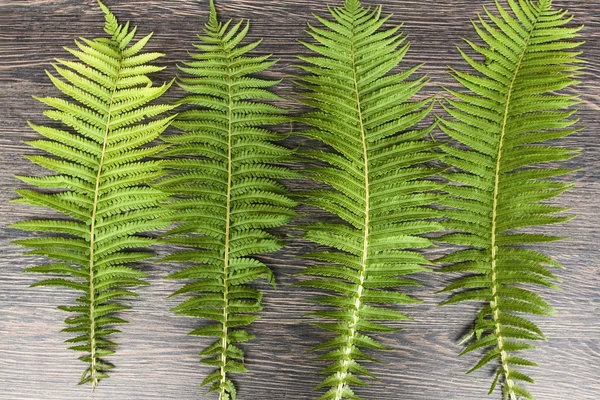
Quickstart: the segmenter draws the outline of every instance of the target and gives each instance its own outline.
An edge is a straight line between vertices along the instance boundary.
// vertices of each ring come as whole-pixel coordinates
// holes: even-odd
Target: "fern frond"
[[[62,128],[29,125],[46,139],[29,142],[30,146],[45,151],[49,156],[28,156],[30,160],[52,171],[54,175],[43,177],[17,177],[45,191],[17,190],[20,197],[15,202],[50,208],[66,215],[67,219],[25,221],[14,224],[13,228],[54,234],[15,242],[31,250],[25,254],[52,258],[61,262],[29,268],[24,271],[62,276],[41,281],[31,286],[59,286],[84,292],[77,300],[77,306],[62,306],[58,308],[74,315],[64,320],[68,326],[64,331],[80,335],[66,342],[76,344],[69,349],[85,353],[79,359],[89,365],[82,375],[80,384],[90,383],[94,388],[113,366],[104,358],[114,353],[115,344],[108,338],[118,331],[110,326],[127,322],[115,315],[129,307],[116,302],[122,298],[137,295],[123,288],[148,284],[143,279],[146,274],[126,265],[152,257],[150,252],[138,250],[152,244],[154,240],[136,234],[166,227],[169,222],[161,220],[158,206],[167,196],[146,184],[162,175],[159,161],[143,161],[147,157],[160,152],[165,146],[144,146],[159,136],[173,119],[166,116],[144,124],[139,123],[175,107],[166,105],[145,106],[165,92],[170,85],[154,87],[146,74],[163,69],[148,63],[162,55],[155,53],[140,53],[151,35],[130,46],[136,30],[120,24],[104,4],[98,2],[106,17],[105,31],[111,36],[88,40],[75,41],[78,49],[66,49],[80,61],[58,61],[54,68],[56,75],[48,72],[51,81],[68,99],[46,97],[38,100],[52,107],[45,115],[64,124]]]
[[[201,352],[202,362],[217,368],[201,382],[223,399],[236,399],[236,389],[230,378],[231,373],[245,372],[243,351],[238,345],[253,338],[244,328],[253,322],[261,308],[261,292],[249,286],[250,282],[262,277],[274,285],[274,277],[269,267],[251,256],[281,249],[284,242],[264,229],[284,225],[293,218],[295,202],[288,197],[286,189],[275,179],[294,178],[296,173],[270,164],[288,160],[293,152],[275,143],[283,136],[262,127],[288,121],[285,110],[262,101],[279,99],[269,88],[279,82],[257,78],[253,75],[265,70],[275,63],[269,56],[252,56],[247,54],[260,43],[242,44],[250,27],[247,21],[220,23],[212,1],[210,17],[199,43],[195,46],[200,52],[191,55],[192,59],[179,68],[186,74],[177,82],[188,94],[178,102],[189,109],[181,113],[173,124],[183,132],[163,138],[172,146],[162,155],[169,158],[164,165],[171,173],[156,186],[173,196],[167,207],[171,212],[171,221],[178,225],[165,235],[164,242],[188,248],[168,256],[163,261],[190,263],[190,267],[170,275],[171,279],[192,280],[173,295],[192,295],[172,311],[178,314],[211,320],[211,324],[196,329],[189,335],[215,337],[215,342]]]
[[[452,95],[443,106],[451,118],[441,120],[440,127],[455,142],[444,146],[445,162],[456,169],[446,175],[453,184],[445,188],[450,195],[441,202],[447,207],[445,227],[456,232],[443,236],[442,241],[459,245],[464,248],[439,260],[446,264],[441,271],[468,274],[446,287],[445,291],[457,291],[444,304],[472,301],[487,302],[476,319],[474,340],[461,354],[486,348],[485,356],[468,372],[474,371],[491,362],[500,364],[489,394],[501,381],[505,396],[513,400],[534,397],[517,381],[534,382],[517,368],[535,365],[514,353],[534,347],[525,341],[546,339],[540,329],[526,318],[525,314],[550,315],[555,310],[532,289],[539,285],[554,288],[558,278],[549,271],[548,266],[561,266],[549,257],[521,245],[558,240],[559,237],[524,232],[520,229],[563,222],[573,217],[556,215],[566,209],[549,205],[544,202],[571,188],[571,184],[546,179],[566,174],[569,170],[556,168],[546,163],[568,160],[577,155],[577,151],[543,144],[576,132],[573,107],[579,103],[578,97],[559,93],[577,82],[580,52],[574,50],[580,43],[573,41],[581,28],[571,28],[566,11],[553,9],[551,0],[527,1],[507,0],[508,8],[496,2],[497,15],[484,8],[487,19],[481,16],[472,24],[485,45],[466,42],[483,61],[479,61],[461,50],[462,57],[476,72],[453,71],[454,78],[465,90],[447,90]]]
[[[331,249],[326,252],[317,252],[306,256],[324,264],[307,268],[303,273],[312,277],[298,285],[325,290],[331,295],[314,299],[335,309],[318,311],[314,314],[328,321],[317,325],[338,335],[318,348],[330,351],[320,358],[332,363],[323,372],[327,376],[317,388],[329,388],[319,399],[359,399],[351,387],[367,384],[363,378],[373,376],[361,363],[373,359],[361,349],[385,349],[372,337],[372,333],[396,331],[387,322],[410,319],[405,315],[386,306],[414,304],[418,301],[395,289],[418,284],[403,276],[426,270],[429,261],[416,250],[433,245],[423,235],[440,230],[440,224],[431,220],[438,215],[430,206],[437,198],[438,185],[429,180],[437,171],[423,163],[436,159],[435,143],[425,140],[432,128],[418,129],[417,125],[426,118],[432,108],[432,99],[414,100],[426,82],[426,77],[412,78],[418,67],[395,73],[390,73],[403,59],[410,46],[398,28],[380,29],[389,17],[381,17],[381,7],[365,8],[357,1],[347,0],[344,7],[330,9],[333,20],[316,17],[324,27],[309,26],[308,32],[317,43],[304,43],[316,56],[300,57],[307,75],[301,77],[300,85],[305,89],[302,102],[317,110],[304,115],[299,119],[313,128],[300,133],[331,146],[337,153],[307,151],[305,155],[330,165],[308,168],[309,177],[332,187],[335,191],[317,190],[303,193],[303,202],[330,212],[342,220],[338,223],[318,223],[303,227],[306,239]]]

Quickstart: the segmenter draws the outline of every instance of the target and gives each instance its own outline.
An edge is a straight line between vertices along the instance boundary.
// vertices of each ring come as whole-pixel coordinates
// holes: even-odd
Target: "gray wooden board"
[[[42,173],[21,155],[36,153],[22,143],[36,136],[25,121],[44,122],[44,106],[31,97],[57,94],[44,73],[55,56],[67,57],[61,46],[71,45],[74,38],[99,36],[104,18],[93,0],[0,0],[0,252],[0,399],[203,399],[206,391],[197,386],[210,369],[200,364],[196,355],[207,342],[186,335],[198,321],[173,315],[168,311],[176,302],[165,297],[177,288],[177,283],[161,280],[176,266],[148,264],[143,267],[152,274],[151,287],[140,289],[132,311],[124,313],[129,322],[117,339],[121,346],[111,359],[119,367],[92,395],[89,388],[75,386],[83,366],[64,345],[65,335],[59,334],[65,315],[55,306],[73,302],[76,294],[50,288],[28,289],[37,278],[19,272],[41,260],[20,257],[21,250],[9,242],[24,234],[4,227],[11,222],[48,215],[45,210],[8,203],[21,184],[11,175]],[[583,149],[582,155],[568,165],[582,169],[573,176],[578,185],[556,202],[571,207],[580,217],[564,225],[547,229],[571,236],[570,240],[538,247],[568,267],[557,274],[564,280],[561,291],[541,291],[558,311],[557,317],[535,319],[549,338],[529,355],[543,367],[531,371],[538,383],[530,389],[538,400],[600,400],[600,249],[600,215],[598,211],[600,192],[600,147],[597,138],[600,127],[600,10],[595,0],[556,1],[557,5],[570,8],[578,23],[584,23],[585,59],[590,62],[578,90],[584,95],[579,116],[585,129],[562,142]],[[395,350],[378,354],[379,359],[388,363],[370,365],[373,372],[382,380],[357,392],[369,400],[484,399],[492,378],[487,371],[464,375],[476,360],[476,356],[455,357],[462,347],[456,341],[472,324],[476,306],[437,307],[441,297],[431,294],[453,279],[448,276],[419,276],[425,287],[411,292],[425,302],[406,310],[415,320],[401,325],[406,330],[379,338]],[[295,257],[313,248],[307,243],[296,239],[282,251],[267,259],[277,275],[279,289],[275,292],[265,285],[265,308],[261,319],[249,329],[258,338],[245,346],[249,373],[236,376],[240,399],[279,399],[302,400],[314,398],[313,388],[320,379],[315,373],[325,364],[312,360],[308,350],[330,336],[311,325],[304,315],[317,307],[306,300],[315,294],[309,289],[288,286],[298,280],[293,275],[307,264]],[[447,65],[464,66],[455,48],[463,37],[475,37],[469,21],[476,16],[481,3],[464,0],[386,0],[385,11],[394,13],[390,23],[402,23],[413,45],[404,66],[427,62],[423,70],[432,78],[425,91],[437,94],[439,85],[454,85],[447,73]],[[220,0],[217,5],[222,18],[249,18],[252,22],[251,38],[264,37],[261,53],[272,53],[281,60],[268,75],[284,79],[293,73],[294,56],[307,52],[295,39],[304,37],[305,22],[314,13],[326,15],[325,2],[304,0]],[[121,22],[130,19],[142,32],[156,32],[148,48],[169,53],[161,62],[169,68],[154,76],[156,82],[168,80],[176,73],[176,63],[184,58],[207,18],[208,1],[106,0]],[[295,87],[286,79],[276,90],[294,106]],[[326,218],[325,214],[310,209],[310,219]],[[171,90],[168,99],[180,96],[180,90]],[[294,185],[305,187],[311,183],[299,182]],[[445,250],[436,248],[431,255]]]

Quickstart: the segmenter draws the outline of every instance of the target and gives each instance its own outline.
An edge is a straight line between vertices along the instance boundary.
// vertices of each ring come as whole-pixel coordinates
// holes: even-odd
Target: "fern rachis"
[[[213,2],[204,35],[199,37],[202,43],[194,46],[201,51],[191,55],[192,61],[185,62],[181,69],[186,74],[177,82],[188,94],[179,102],[191,108],[180,113],[174,125],[184,133],[163,138],[172,146],[161,155],[170,159],[164,164],[172,173],[158,183],[158,187],[173,196],[167,208],[172,211],[171,221],[177,224],[164,238],[165,242],[189,248],[168,256],[163,260],[189,263],[193,265],[173,274],[169,278],[191,280],[174,295],[192,295],[172,310],[178,314],[211,320],[216,323],[195,329],[190,335],[214,337],[216,341],[201,352],[202,362],[216,368],[201,384],[210,386],[209,391],[218,393],[221,400],[236,398],[236,389],[230,378],[231,373],[245,372],[243,350],[236,344],[253,339],[244,327],[252,323],[261,309],[261,292],[247,284],[263,276],[274,284],[273,274],[267,266],[251,255],[275,252],[283,246],[282,241],[264,229],[286,224],[295,214],[292,208],[296,204],[287,195],[286,189],[275,180],[296,177],[295,172],[270,164],[288,160],[293,152],[276,144],[283,136],[260,126],[277,124],[288,121],[286,111],[261,100],[280,100],[269,88],[278,82],[254,77],[255,73],[263,72],[274,63],[269,56],[251,56],[247,54],[260,43],[241,44],[249,30],[249,23],[240,22],[232,26],[231,21],[220,23]]]
[[[16,190],[21,196],[17,202],[51,208],[73,218],[69,220],[41,220],[16,223],[13,227],[25,230],[55,233],[60,235],[16,241],[21,245],[34,249],[26,254],[49,257],[63,262],[29,268],[25,272],[57,274],[68,278],[51,278],[37,283],[32,286],[60,286],[85,292],[77,300],[78,306],[62,306],[58,308],[77,316],[65,320],[68,326],[62,331],[78,333],[77,337],[66,341],[75,345],[69,349],[86,353],[80,359],[89,365],[82,375],[81,384],[90,383],[94,388],[113,366],[104,360],[116,345],[106,337],[118,332],[112,325],[126,323],[115,313],[131,308],[116,302],[119,298],[137,295],[124,287],[148,284],[142,280],[145,274],[126,265],[150,257],[151,253],[128,250],[149,246],[154,240],[135,234],[165,227],[165,223],[156,219],[158,203],[166,197],[163,193],[144,184],[160,176],[160,163],[156,161],[139,161],[162,150],[165,146],[141,147],[156,138],[170,124],[171,118],[164,118],[142,125],[137,122],[170,110],[172,106],[161,105],[142,107],[165,92],[169,85],[154,88],[146,74],[163,69],[147,64],[162,55],[157,53],[140,53],[151,34],[127,48],[134,37],[136,29],[129,29],[129,24],[119,25],[115,17],[103,4],[99,3],[106,16],[106,32],[112,37],[76,42],[78,50],[66,49],[82,62],[58,60],[54,68],[64,81],[48,73],[55,86],[78,103],[50,97],[38,99],[55,109],[44,112],[46,116],[63,123],[70,131],[30,124],[32,128],[50,140],[37,140],[28,144],[57,157],[29,156],[30,160],[58,174],[41,178],[17,177],[27,183],[52,191],[43,193],[27,190]]]
[[[315,277],[298,284],[327,290],[337,294],[315,299],[318,303],[335,307],[335,311],[316,311],[315,315],[335,322],[316,324],[339,335],[316,349],[333,349],[321,358],[334,363],[322,372],[328,375],[317,388],[330,387],[320,399],[359,399],[350,386],[366,384],[359,376],[373,376],[366,368],[359,364],[360,359],[373,360],[359,348],[385,349],[368,334],[372,332],[389,332],[398,330],[376,321],[396,321],[409,319],[404,314],[392,309],[373,306],[377,304],[410,304],[418,301],[389,288],[418,284],[414,281],[400,276],[427,270],[422,266],[430,263],[414,249],[429,247],[432,243],[421,235],[439,230],[439,224],[430,220],[438,215],[429,205],[435,201],[437,185],[426,178],[436,173],[436,169],[418,165],[438,158],[432,150],[437,144],[424,139],[433,128],[417,129],[416,125],[425,119],[431,109],[431,99],[410,101],[425,84],[425,78],[408,80],[418,67],[396,74],[387,74],[399,64],[408,50],[404,37],[397,33],[399,28],[379,30],[389,17],[381,17],[381,6],[374,10],[363,8],[357,0],[347,0],[343,8],[330,8],[334,21],[316,17],[326,28],[309,27],[309,33],[318,44],[304,44],[319,57],[300,57],[307,65],[301,67],[310,74],[301,77],[300,85],[305,88],[303,103],[318,110],[304,115],[299,120],[315,128],[301,133],[308,138],[319,140],[332,147],[337,153],[306,151],[305,155],[326,162],[331,166],[309,168],[307,172],[313,179],[333,187],[336,191],[318,190],[303,194],[304,203],[321,208],[340,217],[343,223],[318,223],[301,228],[306,230],[305,238],[333,250],[308,254],[309,258],[329,264],[308,267],[303,274]]]
[[[446,162],[458,170],[447,175],[455,184],[446,187],[450,195],[442,202],[453,209],[446,210],[446,228],[460,232],[446,235],[441,240],[468,247],[439,260],[449,264],[441,269],[448,272],[468,272],[473,273],[449,285],[444,291],[461,290],[444,303],[474,300],[490,303],[482,309],[475,324],[476,340],[464,350],[463,354],[482,348],[491,348],[470,372],[477,370],[493,360],[499,360],[499,366],[490,394],[502,377],[505,396],[515,400],[519,397],[533,399],[532,395],[518,384],[518,380],[533,383],[531,378],[517,370],[513,366],[531,366],[535,364],[513,354],[534,347],[522,340],[546,339],[537,325],[514,313],[548,315],[554,309],[530,288],[522,288],[520,284],[556,287],[550,280],[559,280],[546,267],[560,265],[548,257],[519,245],[561,239],[557,237],[514,231],[520,228],[564,222],[572,218],[552,215],[567,210],[543,203],[567,190],[572,185],[545,179],[566,174],[568,170],[549,167],[537,168],[535,164],[567,160],[578,153],[569,149],[540,145],[545,141],[566,136],[577,130],[569,128],[577,121],[570,118],[579,99],[557,92],[576,82],[578,53],[571,50],[580,44],[568,40],[576,37],[579,28],[564,28],[571,18],[564,18],[566,12],[553,10],[551,0],[541,0],[537,2],[506,0],[513,15],[496,2],[499,17],[484,9],[491,23],[479,17],[480,26],[474,23],[475,29],[488,48],[468,42],[471,48],[486,58],[486,63],[480,63],[461,51],[464,58],[480,75],[453,70],[455,79],[472,93],[448,90],[457,100],[449,99],[444,108],[453,119],[442,120],[440,125],[443,131],[462,146],[445,145]]]

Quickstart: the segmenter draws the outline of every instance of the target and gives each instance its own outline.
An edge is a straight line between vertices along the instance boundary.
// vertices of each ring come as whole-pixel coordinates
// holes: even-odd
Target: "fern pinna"
[[[571,188],[572,184],[547,179],[567,174],[570,170],[551,166],[544,163],[567,160],[575,156],[578,151],[542,144],[547,141],[564,137],[576,131],[572,126],[577,120],[572,117],[578,97],[558,92],[577,82],[579,52],[573,51],[580,43],[572,41],[580,29],[566,27],[570,20],[565,11],[552,9],[551,0],[527,1],[507,0],[509,9],[496,3],[499,16],[485,9],[489,20],[479,17],[479,24],[472,24],[486,45],[482,46],[467,41],[468,45],[486,61],[479,61],[461,51],[463,58],[478,73],[469,73],[453,70],[453,76],[466,90],[447,90],[452,96],[444,107],[452,119],[441,120],[441,129],[456,142],[443,147],[446,154],[444,160],[455,169],[446,175],[453,184],[445,189],[450,195],[442,203],[452,209],[443,211],[449,219],[444,224],[447,229],[458,231],[442,237],[445,242],[461,245],[463,249],[442,258],[443,271],[468,274],[446,287],[444,291],[457,291],[444,304],[466,301],[483,301],[487,304],[481,309],[475,324],[475,339],[461,354],[484,348],[488,351],[470,371],[474,371],[493,361],[499,362],[497,373],[489,394],[500,380],[503,384],[505,396],[513,399],[534,397],[516,381],[534,382],[516,367],[536,365],[516,353],[534,347],[523,340],[546,339],[534,323],[525,318],[525,314],[550,315],[554,309],[532,288],[536,285],[553,287],[558,278],[549,271],[548,266],[561,266],[550,258],[523,245],[558,240],[557,236],[521,232],[521,228],[564,222],[572,217],[554,215],[567,209],[550,205],[544,202]]]
[[[286,189],[274,179],[296,177],[292,171],[270,164],[288,160],[293,152],[276,144],[283,136],[262,127],[287,121],[286,111],[260,100],[280,100],[269,88],[279,82],[252,76],[274,65],[269,56],[248,56],[249,52],[258,46],[259,41],[241,45],[249,29],[249,23],[241,21],[231,27],[231,21],[220,24],[212,1],[210,18],[196,48],[200,51],[180,68],[186,75],[177,82],[189,94],[179,102],[190,109],[179,114],[174,124],[183,133],[163,138],[173,146],[161,155],[171,158],[164,164],[172,173],[159,183],[160,188],[174,197],[167,207],[172,213],[172,221],[178,225],[168,232],[163,240],[168,243],[189,248],[168,256],[163,260],[191,263],[190,267],[170,275],[171,279],[191,280],[173,295],[192,294],[189,298],[172,310],[178,314],[207,319],[215,322],[195,329],[190,335],[213,337],[217,340],[200,353],[202,362],[217,368],[202,382],[223,399],[236,399],[236,390],[229,373],[245,372],[242,349],[236,344],[253,339],[244,327],[252,323],[261,309],[261,292],[247,284],[263,276],[274,285],[274,279],[269,267],[250,255],[274,252],[282,248],[282,241],[264,229],[286,224],[295,214],[292,208],[296,204],[286,194]]]
[[[161,176],[160,162],[142,160],[161,151],[165,146],[144,146],[159,136],[170,123],[171,117],[140,122],[175,108],[168,105],[145,105],[163,94],[169,85],[154,87],[146,74],[164,69],[148,64],[163,54],[141,52],[152,35],[147,36],[131,45],[136,29],[118,23],[114,15],[100,2],[106,17],[105,30],[111,37],[76,42],[78,50],[66,49],[81,62],[57,60],[56,71],[63,79],[48,73],[55,86],[74,101],[48,97],[38,99],[54,109],[45,112],[46,116],[63,124],[61,129],[30,124],[33,129],[48,139],[29,142],[31,146],[46,152],[52,156],[27,156],[29,160],[57,174],[40,178],[19,176],[22,181],[39,187],[45,191],[16,190],[21,197],[16,202],[50,208],[71,218],[38,220],[15,223],[13,227],[24,230],[54,233],[37,238],[15,241],[31,250],[26,255],[49,257],[60,262],[29,268],[25,272],[64,275],[39,282],[31,286],[59,286],[83,292],[76,305],[58,307],[73,315],[65,320],[68,327],[62,330],[78,335],[66,342],[74,344],[70,349],[86,353],[78,359],[89,365],[81,377],[81,384],[90,383],[94,388],[113,366],[104,358],[114,353],[115,344],[108,336],[118,332],[114,325],[128,322],[118,316],[118,312],[130,308],[116,300],[137,294],[125,288],[147,284],[142,279],[146,274],[127,265],[153,256],[147,251],[131,250],[150,246],[155,240],[135,234],[166,227],[159,219],[158,203],[165,199],[165,194],[144,184]]]
[[[302,273],[312,277],[298,285],[327,290],[333,294],[316,298],[316,302],[334,308],[314,313],[330,322],[316,324],[338,336],[316,348],[330,350],[320,358],[332,364],[322,372],[328,375],[317,388],[330,388],[319,399],[359,399],[350,386],[366,384],[362,376],[373,376],[359,361],[374,360],[360,349],[381,349],[385,348],[370,336],[374,332],[392,332],[398,330],[381,322],[405,320],[409,317],[393,309],[376,306],[380,304],[412,304],[418,301],[392,288],[418,284],[404,275],[425,271],[428,260],[415,249],[430,247],[432,243],[421,235],[440,230],[440,224],[432,221],[437,212],[428,206],[435,201],[437,184],[427,179],[437,171],[423,164],[436,158],[435,143],[424,139],[433,127],[419,129],[415,126],[426,118],[432,107],[432,98],[413,100],[425,84],[425,77],[409,79],[418,70],[418,66],[396,73],[390,73],[402,60],[409,48],[398,27],[380,30],[389,17],[381,17],[381,7],[365,8],[356,0],[347,0],[344,7],[330,9],[334,20],[316,17],[324,28],[309,25],[309,33],[318,44],[303,44],[319,56],[299,57],[306,63],[301,67],[309,74],[301,77],[300,85],[305,89],[302,102],[316,110],[303,115],[299,120],[314,128],[300,133],[307,137],[318,140],[332,147],[337,152],[305,151],[305,155],[328,164],[307,169],[308,176],[336,190],[316,190],[303,193],[303,202],[330,212],[341,219],[340,223],[318,223],[301,227],[306,230],[305,238],[330,249],[311,253],[306,256],[324,264],[307,268]]]

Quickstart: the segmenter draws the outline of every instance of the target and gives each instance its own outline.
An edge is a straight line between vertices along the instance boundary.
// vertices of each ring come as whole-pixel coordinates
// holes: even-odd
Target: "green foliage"
[[[559,240],[560,237],[520,231],[524,228],[563,222],[572,218],[555,214],[567,210],[545,203],[573,186],[551,179],[571,172],[545,163],[567,160],[577,155],[577,151],[543,144],[550,140],[561,138],[576,132],[573,106],[579,103],[577,96],[559,94],[561,90],[577,82],[579,53],[572,50],[581,44],[572,40],[580,29],[566,26],[571,19],[565,11],[552,9],[551,0],[527,1],[507,0],[509,9],[496,3],[499,16],[485,9],[488,19],[479,16],[479,23],[472,24],[485,45],[467,44],[486,61],[481,62],[461,51],[464,59],[477,73],[469,73],[453,70],[453,76],[466,90],[447,90],[453,97],[443,106],[452,119],[441,120],[440,128],[455,142],[444,147],[444,161],[455,168],[446,176],[454,183],[446,188],[449,195],[442,203],[450,208],[444,211],[446,228],[456,232],[445,235],[442,240],[449,243],[460,245],[462,249],[440,259],[445,264],[442,271],[467,274],[447,287],[443,291],[458,291],[443,304],[450,304],[466,301],[482,301],[486,304],[479,313],[475,325],[475,338],[461,354],[465,354],[482,348],[488,351],[469,373],[493,361],[499,364],[490,392],[502,381],[505,397],[512,399],[534,397],[517,381],[534,382],[517,368],[536,365],[515,353],[534,347],[526,341],[546,339],[540,329],[526,318],[525,314],[550,315],[554,309],[533,290],[534,286],[556,287],[554,282],[559,280],[547,267],[560,265],[550,258],[522,245]]]
[[[169,85],[154,87],[146,74],[163,69],[147,64],[163,54],[141,52],[151,34],[131,45],[136,29],[118,23],[115,17],[103,4],[99,3],[106,16],[106,31],[111,37],[76,41],[77,49],[66,49],[80,61],[58,60],[54,68],[59,77],[48,72],[50,79],[58,89],[72,100],[49,97],[38,99],[53,108],[45,112],[46,116],[63,124],[63,129],[29,124],[32,128],[47,139],[28,142],[30,146],[47,152],[50,156],[27,156],[32,161],[56,174],[43,177],[18,176],[23,181],[45,190],[39,191],[21,189],[16,191],[21,197],[14,202],[50,208],[71,218],[26,221],[17,223],[11,227],[52,234],[16,242],[30,249],[26,255],[48,257],[59,262],[28,268],[26,272],[49,274],[61,276],[40,281],[32,286],[59,286],[83,292],[76,305],[58,307],[73,315],[65,320],[68,327],[62,330],[78,335],[66,341],[73,345],[70,349],[85,353],[79,359],[89,365],[82,375],[81,384],[90,383],[94,388],[113,366],[103,358],[114,353],[115,343],[108,338],[118,331],[114,325],[128,322],[118,316],[118,312],[131,308],[118,302],[122,297],[138,296],[126,288],[147,284],[143,279],[146,274],[127,265],[152,257],[151,253],[134,249],[150,246],[155,240],[136,234],[165,227],[165,222],[159,219],[158,203],[165,199],[165,194],[144,184],[162,175],[160,162],[142,160],[163,150],[165,146],[144,146],[159,136],[170,123],[171,117],[140,123],[174,108],[167,105],[145,105],[163,94]]]
[[[183,133],[163,138],[172,146],[161,155],[170,159],[163,164],[172,172],[156,186],[173,196],[167,208],[172,214],[171,221],[178,224],[165,236],[165,242],[187,248],[163,259],[192,264],[187,268],[173,274],[169,278],[189,281],[173,295],[192,295],[172,311],[180,314],[214,321],[193,331],[190,335],[213,337],[217,340],[201,352],[202,362],[216,368],[201,384],[210,386],[209,391],[218,392],[221,400],[236,398],[236,389],[229,377],[230,373],[245,372],[243,353],[238,344],[253,338],[244,328],[253,322],[262,308],[260,291],[250,286],[250,282],[262,277],[274,284],[273,274],[266,264],[250,256],[258,254],[275,252],[283,246],[282,240],[264,230],[283,225],[293,218],[295,202],[288,197],[286,189],[276,179],[294,178],[296,174],[288,169],[270,164],[289,160],[293,152],[275,143],[283,136],[262,127],[288,121],[287,111],[262,101],[281,99],[268,89],[279,82],[253,77],[276,63],[267,56],[251,56],[247,54],[261,43],[241,44],[249,29],[249,23],[241,21],[232,26],[231,21],[220,23],[212,2],[210,18],[196,48],[201,51],[179,68],[187,74],[177,82],[188,94],[179,103],[190,109],[179,114],[174,124]]]
[[[405,305],[419,302],[394,288],[419,284],[405,275],[425,271],[428,260],[417,250],[431,246],[431,242],[422,235],[440,230],[440,224],[430,220],[438,215],[429,205],[437,200],[438,184],[426,179],[438,171],[422,164],[437,158],[434,142],[425,140],[432,128],[417,129],[416,125],[427,117],[432,105],[432,99],[413,100],[427,81],[424,77],[410,79],[419,66],[397,73],[389,73],[401,62],[410,47],[398,28],[380,29],[389,17],[381,17],[381,8],[363,8],[358,0],[348,0],[343,8],[331,8],[332,20],[316,17],[324,27],[309,26],[309,33],[318,44],[303,43],[318,56],[300,57],[305,63],[302,67],[308,74],[301,77],[300,85],[304,88],[303,103],[317,110],[301,116],[300,120],[313,128],[300,133],[331,146],[336,153],[305,151],[305,155],[328,164],[307,169],[308,176],[336,190],[314,190],[303,194],[303,202],[332,213],[340,218],[340,223],[318,223],[300,228],[306,230],[305,238],[330,249],[306,255],[321,264],[306,269],[302,273],[313,277],[298,284],[324,290],[331,294],[314,299],[330,308],[314,313],[327,321],[317,325],[336,334],[333,339],[316,348],[329,350],[319,358],[332,364],[321,372],[327,375],[317,388],[329,388],[319,399],[359,399],[351,387],[367,384],[362,377],[374,377],[362,364],[362,360],[375,361],[362,350],[385,348],[372,337],[372,333],[397,331],[386,322],[408,320],[407,316],[383,304]]]

